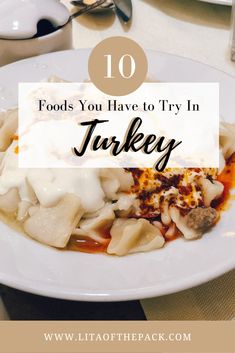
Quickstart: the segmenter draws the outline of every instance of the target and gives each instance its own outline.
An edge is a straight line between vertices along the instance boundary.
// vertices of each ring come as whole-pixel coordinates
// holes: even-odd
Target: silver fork
[[[70,3],[75,6],[80,6],[81,8],[80,12],[81,11],[83,10],[86,12],[98,9],[107,10],[113,9],[115,7],[113,2],[105,0],[100,3],[97,1],[90,5],[86,5],[83,0],[74,0],[70,2]]]
[[[70,16],[70,20],[71,20],[75,18],[92,10],[100,6],[106,2],[106,0],[99,0],[90,5],[86,5],[81,9],[78,11],[74,13]],[[82,2],[82,1],[76,0],[75,2],[75,0],[70,2],[74,5],[75,5],[76,2],[76,5],[80,5],[78,4]]]

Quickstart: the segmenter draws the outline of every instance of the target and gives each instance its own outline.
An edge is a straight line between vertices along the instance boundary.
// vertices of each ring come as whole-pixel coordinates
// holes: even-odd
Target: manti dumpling
[[[107,252],[110,254],[115,254],[121,256],[128,254],[128,253],[143,252],[149,251],[163,247],[165,241],[159,229],[151,224],[150,222],[144,219],[135,219],[132,218],[128,219],[116,219],[111,229],[111,240],[108,247]]]
[[[18,205],[20,201],[20,197],[17,188],[11,188],[6,194],[2,195],[0,195],[0,210],[5,212],[7,213],[11,213],[15,212],[18,208]]]
[[[23,226],[25,231],[28,235],[42,243],[59,248],[62,248],[66,246],[73,230],[76,226],[80,220],[84,212],[81,206],[80,199],[79,201],[78,197],[72,194],[66,194],[59,202],[56,206],[48,208],[40,206],[34,208],[33,212],[31,211],[30,217],[24,222]]]
[[[0,115],[0,152],[5,151],[12,141],[12,137],[13,137],[17,129],[18,120],[17,119],[17,109],[12,109],[5,112],[1,112]]]
[[[196,239],[201,237],[203,233],[209,229],[216,223],[218,215],[217,211],[214,208],[210,207],[205,208],[199,207],[191,210],[187,215],[183,216],[178,208],[173,205],[170,209],[170,215],[172,220],[178,229],[182,234],[186,240],[191,240]]]
[[[107,237],[105,237],[106,232],[108,234],[115,218],[115,215],[111,205],[105,205],[105,207],[95,214],[93,217],[85,219],[80,221],[79,226],[79,228],[76,228],[73,232],[74,235],[79,235],[89,237],[91,238],[99,243],[106,243],[107,241]]]
[[[211,180],[204,178],[200,178],[199,183],[201,184],[203,193],[204,204],[207,208],[208,207],[210,206],[212,201],[218,199],[222,194],[224,189],[224,185],[218,181],[216,180],[211,181]]]
[[[133,179],[130,173],[126,172],[123,168],[117,168],[109,169],[105,168],[101,170],[101,174],[100,175],[101,179],[102,187],[108,199],[115,200],[119,199],[118,198],[118,193],[123,192],[130,190],[130,189],[133,184]]]
[[[220,146],[222,150],[223,155],[226,161],[234,152],[235,150],[235,124],[232,124],[223,122],[223,123],[220,124]]]

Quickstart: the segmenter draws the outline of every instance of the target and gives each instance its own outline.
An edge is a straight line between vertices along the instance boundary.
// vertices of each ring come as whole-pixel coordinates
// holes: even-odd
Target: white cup
[[[6,65],[15,61],[34,56],[51,52],[62,50],[71,49],[72,47],[72,26],[71,21],[59,29],[49,34],[44,36],[27,39],[0,39],[0,66]]]

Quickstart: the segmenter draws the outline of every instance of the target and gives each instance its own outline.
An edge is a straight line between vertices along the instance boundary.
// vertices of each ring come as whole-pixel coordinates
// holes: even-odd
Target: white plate
[[[211,3],[224,5],[231,6],[232,6],[232,0],[198,0],[201,1]]]
[[[235,265],[235,223],[234,218],[235,204],[225,213],[217,226],[200,240],[189,242],[180,239],[172,242],[160,250],[142,254],[136,254],[120,258],[105,255],[60,251],[44,246],[14,231],[4,224],[0,224],[0,282],[19,289],[47,296],[70,299],[96,301],[127,300],[158,296],[182,290],[200,284],[218,276],[232,269]],[[88,79],[87,62],[89,54],[87,50],[54,53],[18,62],[0,69],[1,97],[1,107],[7,108],[17,104],[17,83],[24,81],[37,81],[48,77],[53,74],[65,79],[76,81]],[[156,52],[148,52],[149,66],[149,77],[162,81],[210,81],[221,82],[221,112],[223,117],[230,121],[235,121],[234,105],[235,97],[235,79],[223,73],[202,64],[175,56]]]

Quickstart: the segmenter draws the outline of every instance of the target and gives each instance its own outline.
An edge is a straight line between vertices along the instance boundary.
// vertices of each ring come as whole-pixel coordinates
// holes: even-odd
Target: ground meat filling
[[[199,207],[194,209],[193,209],[188,213],[187,218],[187,226],[197,231],[205,231],[212,227],[216,222],[218,217],[218,213],[217,212],[214,208],[210,207],[206,208]]]

